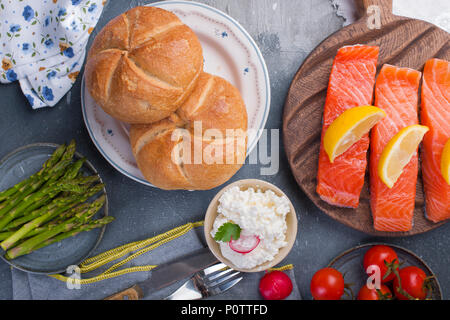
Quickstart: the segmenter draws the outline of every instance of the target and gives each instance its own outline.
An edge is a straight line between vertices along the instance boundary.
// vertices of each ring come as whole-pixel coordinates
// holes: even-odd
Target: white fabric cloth
[[[393,0],[393,13],[396,15],[419,19],[432,23],[449,32],[450,32],[450,0]],[[337,11],[337,15],[344,18],[344,26],[353,23],[357,18],[357,12],[355,2],[356,0],[331,0],[331,2]]]
[[[0,57],[2,64],[0,79],[0,83],[9,83],[18,80],[24,94],[34,109],[49,106],[54,106],[71,88],[76,79],[84,61],[88,39],[100,16],[106,1],[100,0],[26,0],[22,1],[0,1]]]

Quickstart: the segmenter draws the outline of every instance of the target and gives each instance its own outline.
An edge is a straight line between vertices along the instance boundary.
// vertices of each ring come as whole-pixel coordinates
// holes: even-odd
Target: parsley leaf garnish
[[[234,240],[238,240],[240,237],[241,229],[239,225],[233,223],[227,222],[220,227],[216,233],[214,238],[216,241],[229,242],[230,242],[232,238]]]

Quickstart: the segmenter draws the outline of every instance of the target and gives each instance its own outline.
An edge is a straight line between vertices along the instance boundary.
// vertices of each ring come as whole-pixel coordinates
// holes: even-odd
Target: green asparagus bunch
[[[6,251],[5,258],[13,259],[72,236],[101,227],[113,221],[114,217],[106,217],[96,220],[92,220],[93,216],[102,208],[106,200],[106,195],[101,195],[91,203],[86,201],[103,191],[104,185],[99,182],[99,176],[84,176],[80,171],[86,159],[73,160],[75,152],[75,142],[71,141],[69,145],[61,145],[43,165],[40,171],[10,188],[0,192],[0,247]]]

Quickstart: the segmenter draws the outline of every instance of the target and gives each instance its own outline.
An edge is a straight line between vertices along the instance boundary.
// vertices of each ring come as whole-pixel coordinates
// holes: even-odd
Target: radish
[[[229,243],[229,247],[234,251],[242,254],[246,254],[251,252],[252,251],[257,247],[260,242],[260,238],[254,235],[247,235],[241,234],[238,240],[233,240],[232,238]]]
[[[283,272],[279,271],[272,271],[265,274],[261,279],[259,285],[259,290],[261,294],[265,300],[280,300],[284,299],[290,295],[293,289],[293,285],[291,280],[288,275]]]

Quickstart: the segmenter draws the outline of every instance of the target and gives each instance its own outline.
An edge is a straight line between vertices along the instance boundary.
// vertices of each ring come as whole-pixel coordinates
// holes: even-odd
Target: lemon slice
[[[374,125],[386,115],[382,109],[372,106],[361,106],[349,109],[342,113],[328,128],[324,136],[324,149],[328,155],[331,163],[333,163],[336,158],[342,154],[369,132]]]
[[[416,151],[424,136],[429,131],[428,127],[420,125],[412,125],[401,130],[391,139],[384,149],[380,158],[378,165],[378,173],[381,180],[391,189],[402,173],[404,168],[410,161]]]
[[[446,182],[450,185],[450,138],[445,145],[445,147],[444,147],[441,159],[441,172]]]

